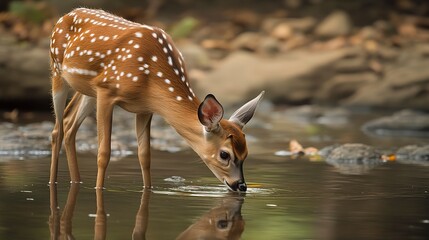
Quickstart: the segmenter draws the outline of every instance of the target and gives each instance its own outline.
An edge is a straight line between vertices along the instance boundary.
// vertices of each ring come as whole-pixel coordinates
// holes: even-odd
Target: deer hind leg
[[[63,119],[64,111],[67,99],[69,87],[63,80],[59,74],[54,74],[52,78],[52,97],[55,116],[56,118],[54,128],[52,132],[52,137],[51,141],[52,149],[51,163],[50,174],[50,179],[49,184],[57,183],[58,160],[63,138]]]
[[[67,107],[65,111],[64,120],[64,145],[66,152],[70,175],[71,183],[80,183],[81,180],[80,177],[77,159],[76,152],[76,134],[80,126],[85,118],[94,110],[96,102],[95,98],[80,94],[81,93],[76,92]]]
[[[97,115],[97,124],[98,146],[98,150],[97,163],[98,167],[96,187],[98,189],[102,189],[104,185],[105,174],[108,164],[110,160],[111,152],[111,139],[112,123],[112,119],[114,103],[111,98],[111,94],[107,91],[101,90],[97,92],[97,111],[96,109]]]
[[[150,129],[152,114],[136,114],[136,132],[138,144],[138,156],[142,172],[144,188],[150,188],[151,186],[150,161],[151,163],[150,148]]]

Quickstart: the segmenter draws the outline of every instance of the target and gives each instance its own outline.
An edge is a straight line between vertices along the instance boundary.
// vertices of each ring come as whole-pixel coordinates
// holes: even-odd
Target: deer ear
[[[222,106],[212,94],[208,94],[200,105],[198,109],[198,116],[199,120],[208,132],[218,129],[220,120],[223,118],[224,111]]]
[[[229,120],[230,121],[236,123],[242,129],[253,116],[255,111],[265,92],[266,91],[262,91],[257,97],[251,100],[245,104],[233,113]]]

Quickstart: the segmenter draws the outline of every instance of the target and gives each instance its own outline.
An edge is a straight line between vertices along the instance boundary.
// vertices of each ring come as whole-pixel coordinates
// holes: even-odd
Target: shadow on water
[[[216,205],[198,219],[191,225],[178,235],[176,239],[182,240],[187,239],[240,239],[244,229],[245,223],[241,213],[242,206],[244,202],[244,197],[236,193],[227,192],[219,201]],[[73,217],[81,185],[72,183],[69,190],[66,202],[62,211],[60,209],[57,194],[57,185],[50,186],[50,205],[49,228],[51,239],[75,239],[73,232]],[[150,217],[149,210],[151,194],[155,194],[151,190],[145,188],[142,192],[140,204],[135,217],[135,224],[131,234],[132,239],[145,239]],[[105,206],[104,190],[100,189],[96,189],[96,210],[94,226],[94,239],[107,239],[108,218],[107,209]]]

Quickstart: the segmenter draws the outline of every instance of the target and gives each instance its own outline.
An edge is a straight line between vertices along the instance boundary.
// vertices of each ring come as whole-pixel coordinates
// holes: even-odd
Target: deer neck
[[[169,124],[175,129],[178,134],[182,136],[191,147],[191,148],[198,153],[198,147],[205,138],[202,125],[199,121],[197,112],[200,101],[196,98],[192,101],[185,99],[182,101],[175,101],[167,102],[168,106],[157,104],[158,106],[154,112],[160,114],[166,121]]]

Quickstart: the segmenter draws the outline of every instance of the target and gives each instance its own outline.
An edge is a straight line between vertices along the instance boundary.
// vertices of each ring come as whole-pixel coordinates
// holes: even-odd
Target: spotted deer
[[[239,108],[228,120],[223,118],[224,109],[214,96],[209,93],[201,103],[196,96],[189,84],[183,56],[174,45],[172,39],[162,29],[129,21],[101,10],[78,8],[60,18],[56,24],[52,33],[50,47],[50,54],[52,77],[52,92],[53,106],[56,119],[52,135],[52,154],[50,176],[50,183],[56,183],[59,153],[64,137],[71,182],[81,182],[76,158],[75,141],[76,132],[82,122],[95,107],[96,111],[98,143],[96,188],[103,188],[106,170],[110,158],[111,146],[112,112],[115,104],[136,115],[136,133],[138,141],[138,158],[141,166],[144,186],[151,187],[150,164],[150,125],[152,114],[159,114],[180,134],[220,181],[233,191],[246,191],[247,187],[243,175],[243,163],[248,153],[243,127],[252,118],[263,93]],[[65,110],[67,98],[70,88],[77,91]]]

